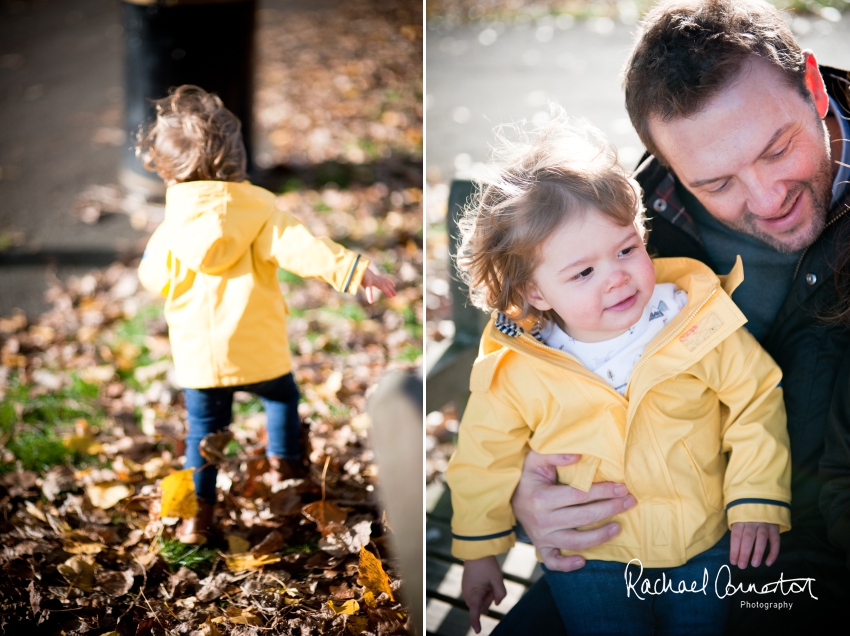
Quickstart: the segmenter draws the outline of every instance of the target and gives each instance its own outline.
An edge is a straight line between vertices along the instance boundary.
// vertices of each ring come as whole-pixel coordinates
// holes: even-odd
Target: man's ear
[[[819,70],[817,62],[813,52],[805,49],[803,53],[806,65],[805,74],[805,81],[806,87],[812,96],[818,115],[822,119],[826,116],[829,106],[829,100],[823,79]]]
[[[528,301],[531,306],[540,311],[546,311],[552,309],[552,307],[539,291],[535,284],[529,283],[526,290],[526,296]]]

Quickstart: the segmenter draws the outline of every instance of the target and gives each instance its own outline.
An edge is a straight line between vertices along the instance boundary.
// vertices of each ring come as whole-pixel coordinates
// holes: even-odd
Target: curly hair
[[[469,285],[472,303],[484,311],[498,310],[515,319],[553,317],[531,306],[526,296],[540,258],[540,245],[565,222],[591,212],[601,213],[620,226],[634,224],[640,236],[644,237],[644,217],[640,187],[618,163],[616,150],[597,129],[586,122],[568,118],[562,110],[556,108],[556,117],[532,136],[525,131],[522,124],[497,128],[498,141],[490,167],[490,176],[477,186],[475,195],[461,213],[458,224],[460,231],[457,265],[462,279]],[[506,128],[518,133],[519,140],[511,141],[505,133]]]
[[[246,179],[247,157],[241,131],[241,124],[237,117],[227,110],[219,96],[192,85],[184,85],[177,88],[166,97],[155,101],[156,111],[156,121],[141,129],[136,137],[136,154],[141,160],[146,169],[154,171],[170,186],[182,182],[203,180],[242,181]]]
[[[805,58],[782,15],[776,8],[762,0],[671,0],[657,4],[646,14],[632,51],[625,65],[623,83],[626,99],[626,107],[632,123],[645,147],[665,165],[669,165],[654,143],[649,130],[649,120],[654,117],[667,121],[691,116],[698,112],[727,85],[738,77],[747,59],[754,55],[769,62],[780,70],[785,81],[808,101],[813,102],[805,84]]]

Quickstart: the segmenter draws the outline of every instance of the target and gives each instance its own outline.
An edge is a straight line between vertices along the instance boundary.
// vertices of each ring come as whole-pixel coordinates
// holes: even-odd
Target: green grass
[[[401,360],[407,362],[414,362],[422,356],[422,348],[414,345],[406,345],[396,357],[397,360]]]
[[[277,277],[279,282],[285,283],[289,285],[294,285],[303,283],[304,279],[297,275],[287,270],[282,269],[278,269]]]
[[[368,319],[368,315],[359,303],[353,302],[344,302],[340,308],[331,308],[325,307],[320,310],[321,313],[328,315],[333,319],[340,317],[350,320],[356,323],[360,323]]]
[[[304,190],[307,187],[304,181],[296,177],[294,177],[287,180],[281,187],[279,193],[281,194],[285,194],[289,192],[298,191]]]
[[[160,539],[160,555],[166,563],[171,572],[175,572],[181,567],[186,567],[199,573],[205,573],[209,571],[212,559],[219,553],[214,549],[201,546],[186,545],[175,539]]]
[[[31,395],[30,386],[20,384],[17,375],[13,373],[4,399],[0,407],[0,436],[9,438],[5,446],[20,462],[24,469],[37,471],[70,461],[78,466],[96,462],[95,458],[70,451],[62,444],[61,434],[71,430],[76,419],[85,418],[92,424],[96,424],[106,416],[97,403],[98,387],[83,381],[74,375],[70,386],[44,395]],[[0,472],[7,472],[15,467],[11,464],[0,465]]]

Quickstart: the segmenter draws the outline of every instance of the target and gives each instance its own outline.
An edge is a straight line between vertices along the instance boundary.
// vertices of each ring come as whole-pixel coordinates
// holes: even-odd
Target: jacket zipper
[[[850,206],[845,205],[844,210],[839,214],[829,221],[824,227],[823,232],[832,225],[839,220],[850,210]],[[799,272],[802,262],[810,246],[807,246],[804,250],[799,259],[792,279],[792,284],[796,279],[797,275]]]
[[[716,285],[709,294],[689,316],[679,329],[661,344],[655,348],[652,352],[648,354],[633,368],[628,380],[627,387],[633,376],[645,363],[648,359],[659,351],[681,334],[694,318],[715,294],[717,290]]]

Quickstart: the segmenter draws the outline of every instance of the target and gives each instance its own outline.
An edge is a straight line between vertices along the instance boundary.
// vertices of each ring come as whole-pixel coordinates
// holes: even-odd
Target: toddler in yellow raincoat
[[[165,312],[178,383],[184,388],[189,424],[186,446],[186,467],[199,469],[207,463],[198,451],[201,439],[230,425],[233,393],[237,390],[253,392],[262,399],[266,412],[268,437],[267,456],[274,479],[304,476],[298,410],[299,393],[291,375],[292,364],[286,328],[287,308],[276,276],[279,266],[303,277],[321,278],[338,291],[354,293],[362,286],[370,303],[376,288],[394,297],[394,283],[369,269],[369,261],[326,238],[316,238],[290,214],[275,208],[275,195],[246,181],[246,155],[238,119],[224,107],[219,97],[189,85],[177,88],[170,96],[156,102],[157,121],[139,137],[139,151],[149,169],[154,169],[167,184],[165,218],[150,239],[138,270],[143,286],[166,297]],[[206,543],[212,526],[215,497],[216,467],[207,466],[193,474],[200,507],[197,517],[184,521],[176,533],[181,542]]]
[[[607,543],[577,552],[587,560],[584,568],[568,573],[543,570],[569,634],[724,633],[728,602],[715,593],[713,584],[724,563],[760,565],[769,542],[768,565],[779,555],[779,533],[790,528],[790,456],[779,367],[743,327],[746,320],[729,296],[744,277],[740,261],[728,276],[719,278],[705,264],[685,258],[651,260],[645,249],[640,187],[618,166],[614,149],[589,125],[569,122],[562,114],[535,138],[503,146],[493,178],[483,185],[461,221],[462,243],[457,257],[477,306],[494,312],[484,332],[470,381],[471,394],[459,431],[458,445],[447,472],[454,512],[452,526],[454,556],[464,559],[463,592],[477,633],[480,613],[506,595],[496,556],[513,546],[515,521],[510,503],[527,452],[581,454],[579,463],[559,468],[559,481],[586,492],[594,482],[624,482],[637,504],[613,518],[622,531]],[[665,579],[679,592],[647,593],[644,581],[663,591]],[[704,572],[711,572],[711,585],[703,589]]]

